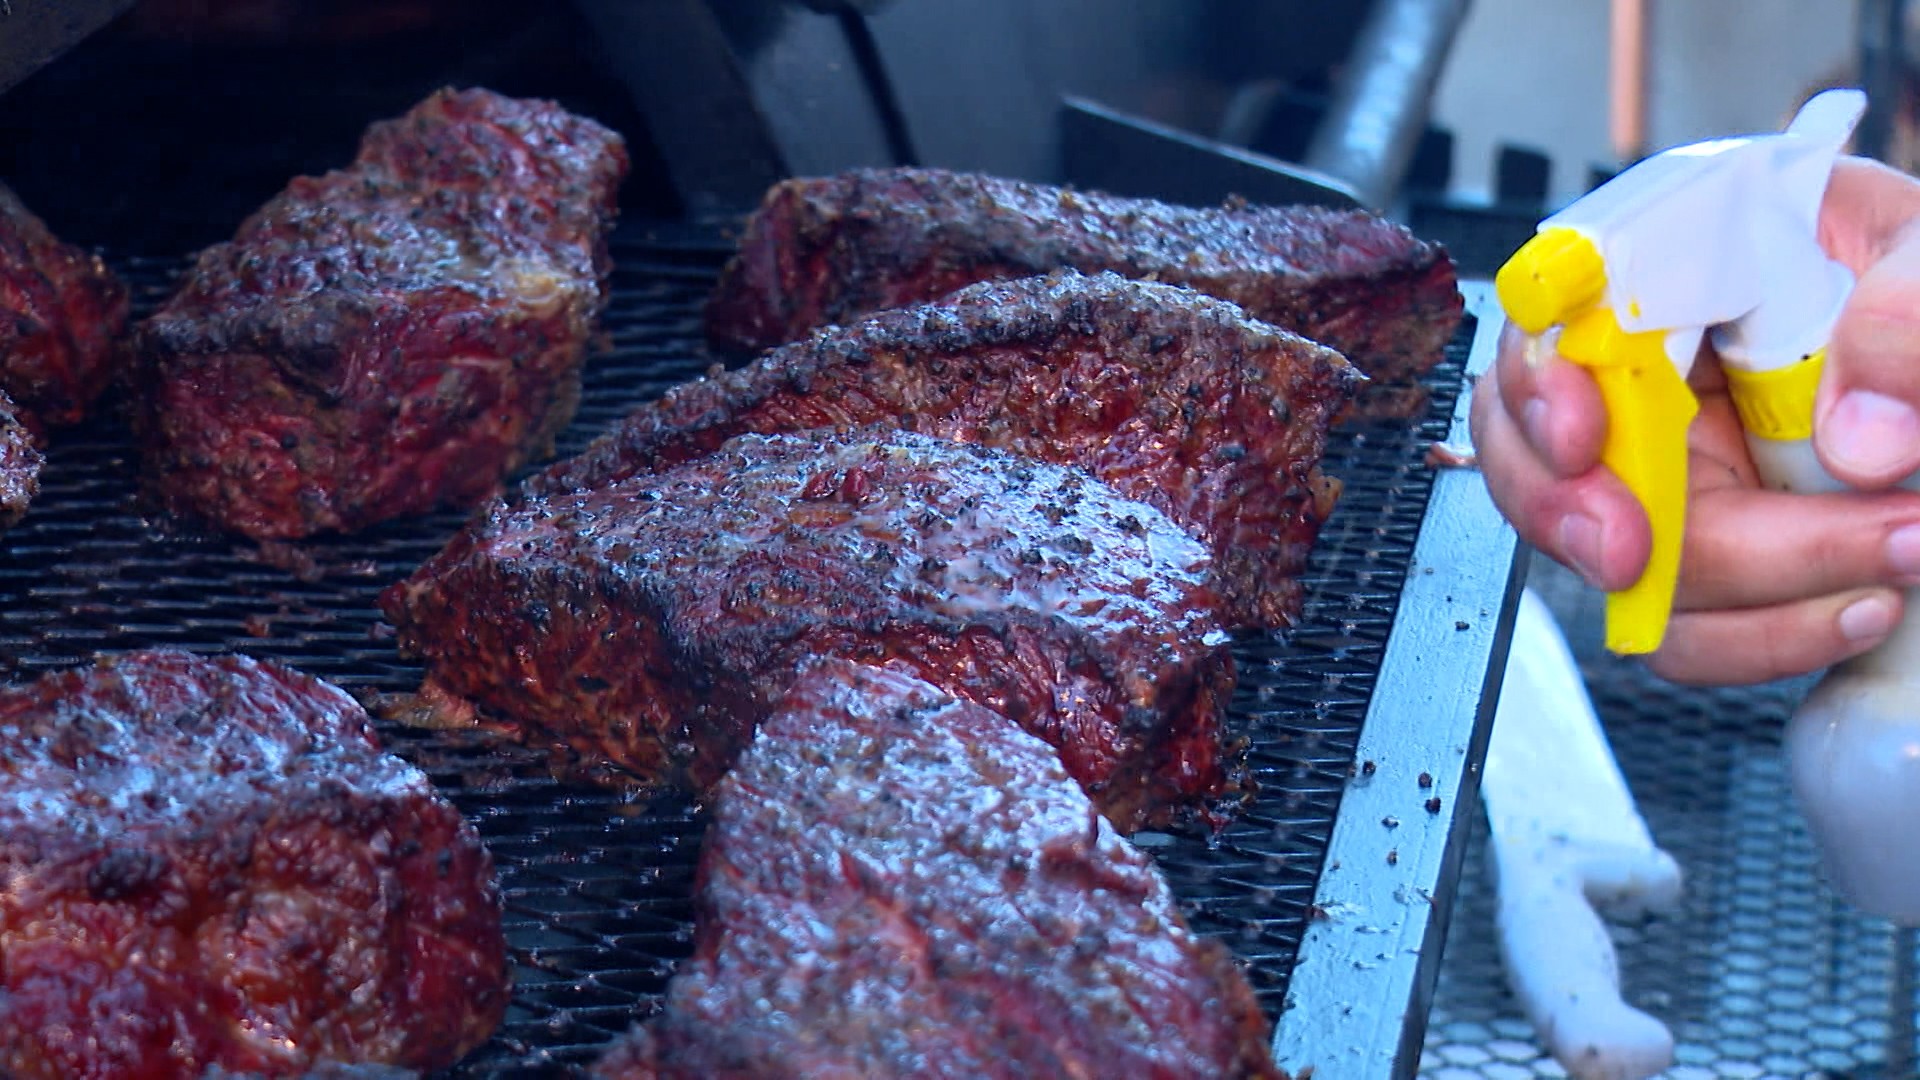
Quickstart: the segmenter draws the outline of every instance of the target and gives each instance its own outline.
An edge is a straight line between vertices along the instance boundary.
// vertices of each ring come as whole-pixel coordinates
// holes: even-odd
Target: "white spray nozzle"
[[[1857,90],[1832,90],[1811,99],[1783,132],[1704,141],[1668,149],[1643,161],[1540,225],[1573,229],[1594,244],[1606,269],[1605,303],[1626,333],[1655,331],[1685,335],[1668,350],[1684,374],[1703,331],[1728,325],[1731,335],[1790,341],[1779,347],[1796,357],[1821,346],[1831,322],[1832,263],[1818,244],[1817,221],[1829,174],[1867,106],[1865,96]],[[1731,327],[1751,317],[1767,325]],[[1794,296],[1810,296],[1806,306],[1790,302]]]

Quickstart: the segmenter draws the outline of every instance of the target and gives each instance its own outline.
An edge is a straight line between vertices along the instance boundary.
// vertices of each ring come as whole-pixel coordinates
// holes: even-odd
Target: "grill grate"
[[[273,553],[227,539],[173,534],[142,514],[132,480],[138,465],[122,423],[105,417],[56,438],[38,500],[20,525],[0,539],[0,678],[17,682],[100,655],[156,646],[249,653],[325,677],[366,698],[416,688],[421,670],[398,655],[373,603],[380,589],[410,572],[460,526],[462,514],[444,513]],[[1184,832],[1144,834],[1136,840],[1154,854],[1197,931],[1223,939],[1245,963],[1269,1017],[1280,1007],[1431,487],[1425,446],[1446,434],[1464,371],[1468,324],[1432,380],[1433,402],[1419,423],[1356,424],[1337,435],[1326,464],[1347,490],[1315,553],[1304,620],[1287,636],[1242,641],[1233,721],[1254,739],[1251,763],[1262,794],[1215,846]],[[382,726],[391,748],[423,768],[477,826],[497,859],[507,903],[516,992],[504,1025],[459,1071],[463,1074],[564,1075],[654,1006],[676,961],[690,952],[690,884],[700,836],[696,808],[673,798],[640,805],[609,791],[563,785],[548,776],[542,755],[453,733]],[[580,415],[559,442],[571,454],[637,403],[706,370],[698,313],[723,253],[714,236],[672,226],[619,232],[606,348],[590,362]],[[178,261],[127,257],[115,262],[135,288],[137,315],[163,299]]]
[[[1675,1066],[1662,1075],[1675,1080],[1749,1080],[1763,1077],[1814,1080],[1883,1080],[1917,1075],[1915,953],[1912,931],[1900,932],[1845,905],[1824,879],[1811,838],[1793,800],[1780,741],[1783,727],[1812,680],[1800,679],[1747,688],[1693,689],[1662,682],[1637,663],[1604,654],[1602,596],[1545,559],[1536,559],[1531,581],[1559,616],[1583,669],[1597,710],[1655,840],[1675,857],[1686,876],[1681,905],[1673,914],[1613,928],[1625,999],[1668,1024],[1676,1039]],[[1483,829],[1467,854],[1420,1071],[1427,1080],[1523,1080],[1567,1075],[1545,1052],[1508,986],[1494,931],[1495,893]]]

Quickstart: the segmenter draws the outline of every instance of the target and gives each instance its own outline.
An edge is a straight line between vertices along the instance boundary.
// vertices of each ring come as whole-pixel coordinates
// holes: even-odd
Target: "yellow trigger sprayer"
[[[1855,278],[1817,243],[1817,220],[1830,173],[1866,106],[1859,91],[1834,89],[1809,100],[1783,132],[1679,146],[1649,157],[1541,224],[1538,233],[1499,271],[1495,289],[1510,321],[1531,335],[1559,328],[1557,352],[1595,375],[1610,418],[1602,459],[1643,504],[1652,529],[1652,555],[1640,581],[1607,599],[1608,648],[1621,654],[1650,653],[1662,644],[1676,587],[1687,495],[1687,429],[1698,407],[1685,379],[1704,335],[1711,334],[1761,480],[1774,489],[1798,492],[1845,490],[1820,465],[1811,444],[1814,399],[1829,338]],[[1920,924],[1920,797],[1920,590],[1913,590],[1903,625],[1881,646],[1830,671],[1797,711],[1785,740],[1795,790],[1835,887],[1856,905],[1905,925]]]
[[[1809,445],[1813,400],[1828,335],[1853,284],[1852,274],[1829,258],[1817,242],[1817,215],[1832,167],[1865,107],[1858,91],[1830,91],[1809,100],[1784,133],[1677,146],[1643,161],[1541,224],[1538,233],[1498,273],[1495,288],[1510,320],[1531,335],[1560,326],[1559,354],[1593,372],[1610,416],[1603,460],[1631,489],[1648,513],[1654,542],[1647,571],[1635,585],[1608,598],[1607,647],[1625,654],[1650,653],[1662,643],[1677,578],[1686,498],[1686,432],[1698,406],[1685,380],[1704,334],[1712,331],[1758,459],[1796,452],[1816,468]]]

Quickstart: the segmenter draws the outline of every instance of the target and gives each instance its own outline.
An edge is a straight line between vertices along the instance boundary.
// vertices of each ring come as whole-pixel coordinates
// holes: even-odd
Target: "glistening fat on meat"
[[[564,743],[626,782],[708,786],[722,774],[801,661],[836,655],[895,667],[999,711],[1059,750],[1069,771],[1122,830],[1226,809],[1244,797],[1242,762],[1222,723],[1234,672],[1205,548],[1152,507],[1123,498],[1084,471],[891,428],[737,437],[700,459],[591,491],[534,498],[493,509],[382,599],[404,647],[427,660],[426,698],[448,716],[498,724],[531,740]]]
[[[663,1010],[617,1043],[594,1068],[599,1080],[744,1080],[856,1076],[900,1078],[1155,1077],[1165,1080],[1278,1080],[1260,1007],[1225,947],[1193,936],[1149,858],[1118,837],[1066,775],[1051,749],[999,715],[899,672],[828,660],[809,667],[775,709],[718,793],[696,878],[694,953],[676,970]]]
[[[1341,352],[1373,380],[1362,408],[1375,415],[1411,415],[1424,399],[1417,380],[1438,362],[1464,312],[1454,267],[1443,249],[1374,214],[1303,206],[1232,205],[1197,208],[939,169],[857,169],[830,177],[793,179],[773,186],[751,219],[707,309],[708,337],[722,351],[756,351],[798,340],[810,329],[941,296],[977,281],[1024,277],[1066,268],[1178,283],[1236,303],[1252,317],[1301,334]]]
[[[403,116],[371,125],[351,166],[316,177],[299,177],[240,226],[233,239],[202,252],[177,293],[138,329],[144,376],[142,440],[150,483],[169,511],[258,539],[286,539],[355,529],[446,505],[473,506],[497,490],[509,470],[542,452],[574,413],[588,337],[606,301],[607,241],[629,159],[618,134],[549,103],[468,90],[437,92]]]
[[[485,1040],[504,1015],[509,993],[501,906],[490,858],[475,832],[416,769],[380,750],[363,709],[341,690],[290,670],[240,657],[151,650],[0,690],[0,1024],[0,1074],[19,1079],[115,1076],[198,1077],[213,1069],[268,1076],[296,1075],[325,1062],[388,1064],[424,1069],[445,1067]]]
[[[686,462],[742,432],[774,433],[881,423],[1084,468],[1127,497],[1153,505],[1209,545],[1214,575],[1236,625],[1281,628],[1298,614],[1304,594],[1299,579],[1339,488],[1320,468],[1329,429],[1351,402],[1361,376],[1335,352],[1247,317],[1237,306],[1181,287],[1070,271],[1046,276],[973,285],[940,299],[830,327],[737,369],[682,385],[632,413],[580,455],[530,480],[528,490],[549,493],[587,488]]]

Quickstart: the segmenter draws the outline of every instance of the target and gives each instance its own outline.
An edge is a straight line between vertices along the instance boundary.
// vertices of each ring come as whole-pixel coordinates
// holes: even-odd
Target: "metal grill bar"
[[[1915,936],[1846,906],[1826,881],[1790,786],[1781,740],[1783,728],[1813,680],[1805,678],[1755,687],[1709,689],[1682,687],[1659,680],[1638,663],[1604,653],[1604,597],[1546,559],[1536,559],[1530,579],[1564,625],[1612,746],[1655,840],[1677,859],[1687,879],[1678,911],[1613,928],[1625,998],[1670,1026],[1676,1040],[1676,1064],[1662,1075],[1677,1080],[1890,1080],[1915,1076]],[[1567,1075],[1545,1052],[1508,985],[1495,931],[1496,890],[1483,836],[1469,850],[1425,1046],[1421,1076],[1431,1080],[1526,1080]]]

